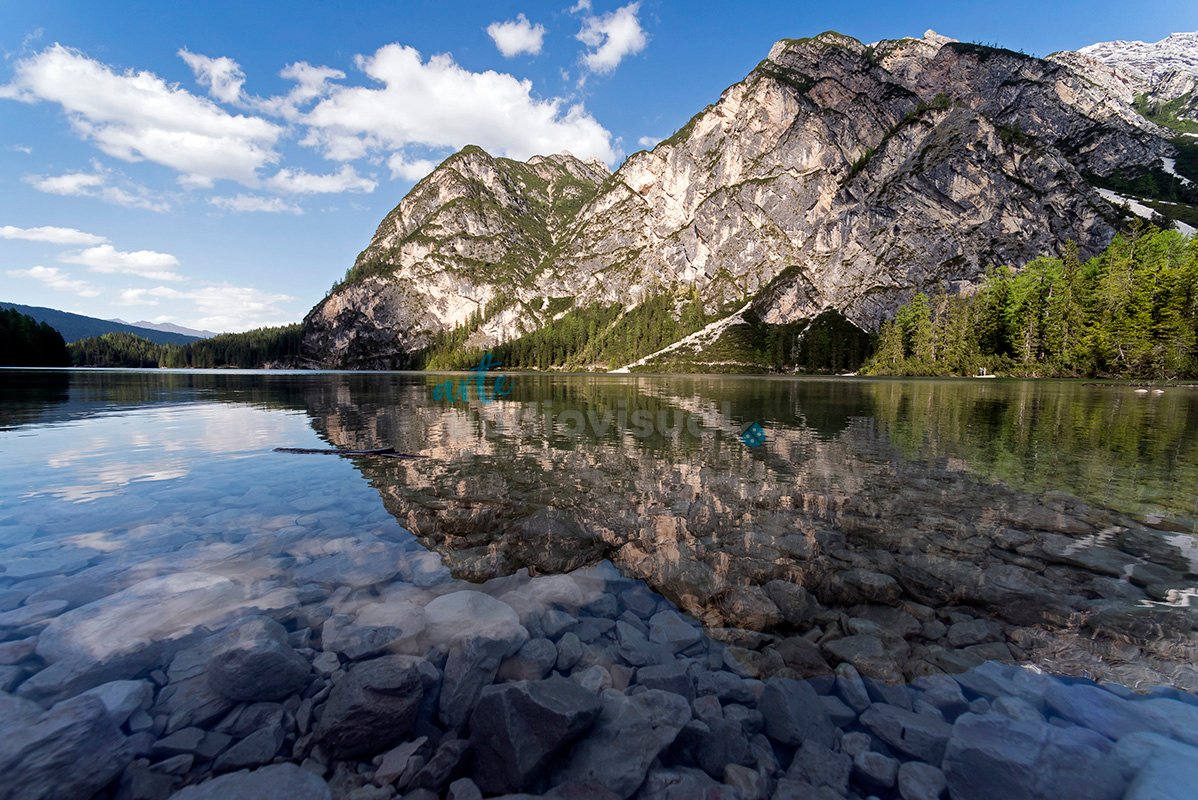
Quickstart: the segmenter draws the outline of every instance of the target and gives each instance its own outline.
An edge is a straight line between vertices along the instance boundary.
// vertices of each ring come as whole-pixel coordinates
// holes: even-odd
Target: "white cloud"
[[[107,186],[102,189],[98,196],[105,201],[121,206],[146,209],[151,211],[164,212],[170,210],[170,205],[166,201],[155,199],[149,195],[149,190],[142,187],[136,187],[136,192],[131,192],[116,186]]]
[[[591,10],[592,6],[591,0],[580,0],[568,9],[568,13],[575,14],[585,11],[588,12]]]
[[[635,2],[600,16],[588,16],[584,18],[582,27],[576,38],[592,49],[583,55],[583,61],[587,68],[593,72],[604,74],[614,71],[625,57],[642,51],[647,43],[647,38],[638,20],[639,2]]]
[[[418,181],[436,168],[439,163],[428,159],[418,159],[409,161],[403,153],[397,152],[389,157],[387,163],[393,178],[400,178],[411,181]]]
[[[157,280],[182,280],[181,276],[173,271],[179,264],[177,257],[170,254],[147,250],[131,251],[119,251],[109,244],[100,244],[75,253],[64,254],[58,258],[63,263],[83,265],[95,272],[114,274],[130,274]]]
[[[47,267],[38,265],[28,269],[8,270],[7,275],[14,277],[22,277],[34,279],[55,290],[69,292],[84,297],[94,297],[100,294],[98,289],[84,281],[73,279],[57,267]]]
[[[37,190],[48,193],[66,196],[80,196],[90,194],[95,189],[103,185],[106,180],[104,175],[92,173],[76,172],[55,176],[29,176],[26,180]]]
[[[246,76],[238,62],[228,57],[214,58],[192,53],[184,48],[177,53],[192,69],[199,83],[206,88],[210,96],[220,101],[295,122],[301,112],[299,107],[329,95],[334,87],[332,81],[346,78],[343,71],[323,66],[316,66],[300,61],[286,66],[279,74],[282,78],[295,81],[295,85],[287,94],[265,98],[244,94]]]
[[[581,158],[598,158],[612,165],[618,157],[611,135],[580,105],[565,106],[561,99],[541,100],[533,97],[531,82],[493,71],[471,72],[461,67],[447,54],[435,55],[424,62],[418,50],[395,43],[382,47],[371,56],[357,56],[357,66],[381,85],[377,88],[337,86],[301,120],[310,127],[303,144],[322,147],[328,158],[350,161],[376,151],[398,151],[409,145],[457,149],[474,142],[495,155],[524,159],[533,155],[569,151]]]
[[[79,52],[57,44],[17,63],[11,83],[0,87],[0,96],[29,103],[46,101],[61,104],[77,134],[93,141],[105,154],[128,161],[148,160],[178,170],[182,183],[209,187],[216,179],[229,179],[254,186],[259,168],[279,160],[274,146],[284,130],[278,125],[257,117],[230,114],[211,101],[192,94],[147,71],[119,73]]]
[[[315,100],[328,96],[336,86],[330,82],[346,78],[344,71],[322,66],[313,66],[305,62],[297,62],[287,66],[279,73],[280,77],[295,81],[296,84],[287,95],[268,98],[256,98],[250,101],[251,105],[266,113],[281,117],[290,121],[296,121],[301,113],[299,107]]]
[[[638,139],[638,144],[643,147],[650,148],[655,147],[660,141],[661,143],[663,137],[643,136]]]
[[[289,314],[278,305],[294,300],[293,296],[264,292],[255,288],[220,285],[213,285],[194,289],[182,290],[164,286],[142,289],[130,289],[121,291],[118,302],[128,305],[158,305],[161,301],[185,303],[192,309],[197,309],[201,316],[184,320],[181,324],[195,328],[226,331],[242,331],[264,326],[285,324],[290,321]]]
[[[9,151],[18,152],[28,155],[33,153],[33,148],[29,146],[25,145],[11,145],[8,147]]]
[[[191,52],[182,47],[177,54],[190,66],[200,85],[206,88],[210,96],[224,103],[235,103],[239,100],[246,77],[237,62],[227,57],[213,58]]]
[[[111,185],[109,173],[96,165],[97,172],[75,172],[54,176],[46,176],[34,175],[26,176],[24,180],[39,191],[62,196],[72,196],[97,198],[118,205],[160,212],[169,211],[170,205],[164,200],[157,198],[146,188],[126,181],[127,188]]]
[[[45,226],[26,228],[22,228],[11,226],[0,226],[0,238],[41,242],[62,245],[90,245],[103,243],[107,241],[106,237],[88,233],[72,228]]]
[[[537,55],[541,52],[545,31],[544,25],[530,23],[525,14],[519,13],[515,20],[491,23],[486,30],[501,53],[508,58],[523,54]]]
[[[210,204],[229,211],[240,212],[290,213],[299,214],[304,213],[299,206],[286,202],[280,198],[243,194],[231,196],[219,196],[208,199]]]
[[[371,192],[377,187],[377,181],[358,175],[353,167],[346,164],[336,173],[320,175],[308,173],[302,170],[283,169],[266,181],[266,186],[281,192],[296,194],[306,194],[352,192]]]

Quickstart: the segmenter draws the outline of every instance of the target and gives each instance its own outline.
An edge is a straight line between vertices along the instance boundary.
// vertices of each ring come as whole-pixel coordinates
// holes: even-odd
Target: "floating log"
[[[352,456],[367,456],[402,459],[415,459],[422,458],[425,456],[397,452],[394,448],[386,448],[359,450],[334,448],[330,449],[292,448],[278,447],[273,450],[277,452],[304,454],[322,454]]]

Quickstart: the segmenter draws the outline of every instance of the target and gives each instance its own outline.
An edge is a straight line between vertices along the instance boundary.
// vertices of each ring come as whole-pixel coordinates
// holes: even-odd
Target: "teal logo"
[[[745,426],[741,431],[740,438],[744,444],[751,448],[760,446],[765,443],[766,439],[765,429],[757,422],[752,422]]]
[[[493,402],[495,398],[510,395],[512,391],[509,375],[496,375],[493,385],[493,393],[487,383],[487,372],[503,365],[493,359],[489,352],[484,354],[479,363],[470,370],[475,373],[473,378],[464,379],[459,385],[452,379],[445,380],[434,387],[432,395],[434,400],[458,401],[467,402],[471,400],[471,388],[473,387],[478,400],[485,404]]]

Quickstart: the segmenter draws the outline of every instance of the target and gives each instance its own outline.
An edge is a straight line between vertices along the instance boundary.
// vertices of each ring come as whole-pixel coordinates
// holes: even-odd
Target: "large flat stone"
[[[981,715],[968,713],[957,719],[942,763],[951,797],[977,800],[1118,800],[1124,793],[1126,782],[1110,752],[1110,741],[1094,733],[1077,727],[1063,728],[1029,720],[1014,720],[998,714]]]
[[[170,800],[332,800],[332,793],[324,780],[311,772],[293,764],[286,763],[264,767],[253,771],[237,772],[215,778],[183,789],[171,796]]]
[[[1169,698],[1153,698],[1138,700],[1127,700],[1093,685],[1055,683],[1045,694],[1045,701],[1056,714],[1114,740],[1131,733],[1150,732],[1162,734],[1193,745],[1198,745],[1198,707]]]
[[[58,616],[40,634],[36,653],[53,666],[65,665],[46,678],[33,677],[21,691],[30,697],[51,698],[80,691],[115,679],[128,678],[165,660],[173,650],[188,643],[188,638],[219,627],[252,609],[264,610],[283,607],[294,601],[294,592],[280,589],[256,598],[239,585],[222,576],[197,572],[184,572],[144,580],[128,588]]]

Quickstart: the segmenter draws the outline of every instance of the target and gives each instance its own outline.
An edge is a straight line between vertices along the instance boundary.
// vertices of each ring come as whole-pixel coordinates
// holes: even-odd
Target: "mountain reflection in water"
[[[460,578],[486,580],[525,567],[536,573],[565,572],[607,557],[700,619],[764,675],[795,669],[800,674],[827,669],[821,658],[790,656],[795,636],[817,643],[871,636],[887,645],[875,654],[868,638],[856,639],[844,655],[867,675],[906,681],[932,671],[961,671],[986,659],[1030,661],[1066,674],[1105,674],[1131,685],[1140,682],[1198,686],[1190,604],[1197,570],[1198,393],[1178,389],[1153,398],[1124,386],[1026,382],[519,376],[509,401],[466,408],[430,402],[420,379],[341,380],[306,395],[307,410],[320,434],[339,447],[394,447],[430,457],[413,463],[361,459],[357,466],[380,493],[388,510]],[[696,414],[702,420],[702,436],[682,428],[648,438],[550,426],[538,414],[522,414],[521,403],[606,413],[614,408]],[[750,450],[735,439],[745,420],[760,420],[770,433],[766,445]],[[801,586],[818,602],[814,611],[785,613],[793,601],[779,582]]]
[[[1130,387],[1063,382],[884,380],[515,374],[512,395],[492,403],[448,404],[431,399],[438,376],[423,374],[108,372],[4,372],[0,424],[12,431],[153,413],[169,431],[173,413],[191,407],[207,415],[254,414],[231,442],[228,425],[178,432],[178,441],[149,442],[127,463],[102,450],[58,457],[63,464],[100,459],[87,480],[38,492],[75,502],[115,496],[138,482],[171,480],[203,466],[206,457],[255,458],[279,445],[309,446],[260,411],[302,413],[325,444],[342,449],[392,448],[426,457],[410,461],[352,458],[395,520],[441,558],[454,577],[478,582],[528,569],[532,574],[561,573],[608,559],[627,576],[641,579],[703,622],[753,674],[819,674],[841,659],[878,678],[906,680],[935,671],[960,671],[990,659],[1032,663],[1061,673],[1105,676],[1123,683],[1198,687],[1192,608],[1198,552],[1198,391],[1178,388],[1159,396],[1136,395]],[[644,438],[620,427],[572,429],[541,410],[605,413],[638,410],[699,419],[699,436],[683,424]],[[256,467],[293,471],[295,481],[325,474],[298,455]],[[748,449],[736,437],[745,423],[755,419],[768,431],[765,445]]]

